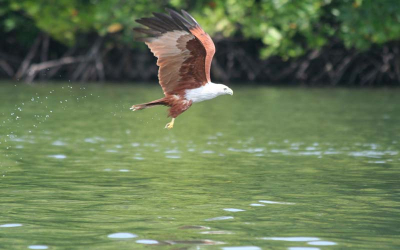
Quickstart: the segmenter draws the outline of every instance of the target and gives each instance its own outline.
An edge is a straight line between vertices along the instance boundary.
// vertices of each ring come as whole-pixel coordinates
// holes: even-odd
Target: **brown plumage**
[[[201,101],[204,99],[188,98],[188,90],[198,89],[211,82],[210,77],[210,72],[211,62],[215,52],[215,47],[213,42],[209,35],[203,30],[193,17],[189,15],[186,11],[182,10],[182,15],[175,11],[167,9],[170,15],[159,13],[153,13],[155,17],[137,19],[137,22],[148,28],[135,28],[134,31],[147,35],[144,37],[136,38],[136,40],[143,41],[158,59],[157,64],[159,68],[158,74],[159,82],[164,92],[165,97],[151,102],[132,106],[132,110],[139,110],[159,105],[169,106],[169,117],[175,118],[185,111],[191,106],[193,102]],[[174,119],[171,123],[167,124],[167,128],[172,128]],[[218,95],[205,99],[210,99]]]

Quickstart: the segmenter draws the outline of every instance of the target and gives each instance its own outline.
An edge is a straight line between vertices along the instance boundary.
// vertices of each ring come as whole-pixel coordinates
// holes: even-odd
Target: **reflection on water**
[[[251,205],[250,203],[250,206],[259,207],[264,206],[266,205],[256,203],[252,203]]]
[[[52,145],[57,146],[65,146],[66,144],[67,143],[58,140],[56,142],[55,140],[52,144]]]
[[[200,232],[200,234],[233,234],[233,232],[225,231],[202,231],[204,232]]]
[[[310,245],[315,245],[326,246],[337,245],[337,243],[328,241],[312,241],[307,243]]]
[[[208,218],[210,219],[205,219],[205,221],[214,221],[225,220],[234,219],[234,217],[230,216],[219,216],[221,217]]]
[[[288,250],[320,250],[320,248],[312,247],[289,247]]]
[[[264,237],[260,239],[269,240],[286,241],[302,242],[303,241],[316,241],[320,240],[319,238],[315,237]]]
[[[202,226],[183,226],[178,229],[193,229],[206,230],[210,229],[210,227]]]
[[[158,97],[158,88],[115,86],[69,88],[65,85],[27,87],[2,85],[0,93],[0,143],[0,214],[0,247],[7,249],[84,249],[219,249],[236,250],[279,249],[379,249],[384,247],[395,249],[400,245],[398,223],[400,164],[399,126],[400,102],[397,91],[314,90],[294,89],[242,89],[235,99],[222,98],[197,105],[178,119],[174,129],[170,131],[163,129],[166,120],[164,108],[156,108],[143,112],[129,112],[130,104]]]
[[[259,200],[260,203],[273,204],[277,204],[292,205],[296,203],[284,202],[269,201],[265,200]]]
[[[230,208],[225,208],[222,210],[230,212],[241,212],[246,211],[242,209]]]
[[[21,224],[13,223],[15,224],[6,224],[0,225],[0,227],[6,228],[11,227],[19,227],[23,225]]]
[[[37,249],[35,250],[44,249],[48,249],[48,246],[42,245],[31,245],[27,247],[30,249]]]
[[[112,233],[114,234],[110,234],[109,233],[108,238],[125,239],[136,238],[137,236],[137,235],[130,233]]]
[[[222,247],[223,250],[261,250],[261,248],[260,247],[250,246],[238,246],[236,247]]]
[[[141,240],[137,240],[136,243],[143,244],[151,245],[158,244],[159,244],[159,242],[155,240],[143,239]]]
[[[57,159],[63,159],[67,158],[67,156],[62,154],[57,154],[55,155],[49,155],[48,157],[54,158]]]
[[[165,242],[172,245],[178,244],[193,245],[218,245],[225,244],[224,242],[209,240],[179,240],[171,241],[173,240],[171,240],[165,241]]]

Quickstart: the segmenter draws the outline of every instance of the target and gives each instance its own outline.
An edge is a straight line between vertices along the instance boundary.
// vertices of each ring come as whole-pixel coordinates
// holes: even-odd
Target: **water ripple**
[[[182,157],[178,155],[167,155],[164,157],[171,159],[179,159]]]
[[[56,142],[55,140],[52,144],[52,145],[57,146],[62,146],[66,145],[66,143],[62,141],[58,140]]]
[[[204,220],[206,221],[214,221],[223,220],[234,219],[234,217],[230,216],[219,216],[221,217],[217,217],[206,219]]]

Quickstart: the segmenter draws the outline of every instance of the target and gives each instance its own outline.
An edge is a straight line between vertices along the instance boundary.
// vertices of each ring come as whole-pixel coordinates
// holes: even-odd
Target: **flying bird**
[[[210,72],[211,62],[215,52],[215,46],[211,38],[200,26],[197,22],[190,14],[183,10],[181,14],[173,10],[167,9],[170,14],[158,13],[153,13],[154,17],[137,19],[137,22],[148,28],[135,28],[134,31],[147,35],[144,37],[136,38],[136,40],[145,42],[153,54],[158,58],[157,63],[159,67],[158,75],[159,81],[164,93],[165,97],[146,103],[134,105],[130,109],[134,111],[161,105],[170,107],[167,116],[172,117],[172,121],[166,124],[165,128],[172,129],[174,125],[175,118],[191,107],[191,104],[211,99],[221,95],[233,95],[233,91],[228,87],[222,84],[211,83]]]

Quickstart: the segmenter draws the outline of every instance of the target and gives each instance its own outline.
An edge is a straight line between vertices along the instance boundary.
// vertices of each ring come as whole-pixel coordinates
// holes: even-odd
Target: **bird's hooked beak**
[[[216,84],[216,86],[220,89],[216,91],[220,92],[219,93],[220,96],[222,94],[227,95],[225,94],[233,95],[233,90],[228,87],[228,86],[221,84]]]

